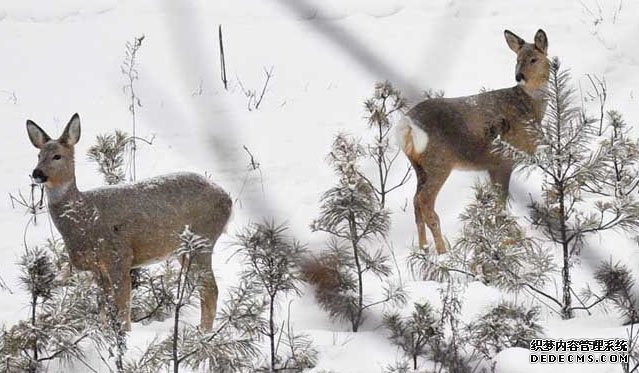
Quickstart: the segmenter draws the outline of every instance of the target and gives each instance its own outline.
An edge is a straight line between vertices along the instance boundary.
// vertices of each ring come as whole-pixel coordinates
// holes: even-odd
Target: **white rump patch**
[[[425,150],[428,143],[428,134],[415,124],[409,116],[404,115],[395,127],[395,133],[398,144],[406,154],[415,153],[420,154]]]

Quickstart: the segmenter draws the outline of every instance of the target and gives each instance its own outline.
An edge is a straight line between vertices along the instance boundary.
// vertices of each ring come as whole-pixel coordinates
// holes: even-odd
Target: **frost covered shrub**
[[[352,329],[355,333],[363,321],[363,314],[366,309],[386,302],[405,303],[405,294],[399,285],[389,283],[385,288],[385,293],[382,299],[371,302],[366,302],[364,287],[364,274],[372,274],[380,278],[388,278],[391,274],[388,258],[380,249],[372,253],[366,245],[375,238],[385,238],[390,226],[389,212],[382,208],[370,184],[362,176],[359,170],[358,161],[364,153],[362,147],[348,135],[340,134],[335,137],[328,160],[333,167],[339,179],[337,184],[322,195],[320,215],[311,225],[312,230],[325,232],[331,235],[328,249],[322,254],[304,265],[305,279],[316,286],[316,297],[321,307],[328,311],[331,318],[347,320],[351,323]],[[337,276],[331,280],[332,275]]]
[[[453,246],[446,260],[442,261],[431,254],[420,252],[412,253],[408,261],[412,270],[427,279],[440,281],[448,280],[453,273],[461,274],[464,279],[478,280],[485,284],[494,286],[509,292],[518,292],[523,291],[536,294],[536,290],[543,289],[556,269],[550,252],[528,237],[524,229],[509,211],[498,187],[486,183],[474,185],[475,198],[465,209],[459,218],[463,224],[462,234]]]
[[[391,184],[390,180],[393,174],[393,166],[400,153],[400,149],[391,142],[389,136],[392,126],[392,119],[401,113],[406,107],[406,102],[400,91],[394,88],[390,82],[376,82],[373,96],[366,100],[364,104],[368,125],[374,132],[374,138],[367,146],[367,154],[375,164],[376,173],[375,177],[369,177],[363,176],[370,185],[380,202],[381,208],[385,207],[387,194],[405,184],[409,180],[411,167],[409,165],[395,184]]]
[[[398,312],[385,313],[384,318],[384,325],[390,333],[389,339],[394,344],[401,348],[407,356],[411,358],[413,363],[413,370],[416,370],[418,366],[418,357],[426,355],[429,344],[433,338],[442,338],[441,334],[442,330],[432,306],[428,303],[419,304],[415,303],[413,308],[415,308],[410,317],[402,318]]]
[[[555,268],[551,254],[526,235],[524,228],[519,224],[514,216],[508,212],[506,202],[502,197],[497,186],[486,184],[479,184],[474,187],[475,193],[474,201],[466,207],[460,218],[463,223],[462,235],[455,244],[452,261],[455,266],[473,274],[475,279],[479,280],[488,285],[492,285],[511,292],[517,292],[529,287],[542,288],[548,281]]]
[[[96,144],[90,147],[87,154],[90,161],[94,161],[98,166],[98,170],[104,178],[105,182],[109,185],[121,184],[125,179],[125,158],[127,150],[131,143],[131,139],[127,133],[116,129],[113,134],[107,134],[97,135]]]
[[[506,302],[502,302],[484,314],[480,315],[476,320],[465,327],[469,336],[469,343],[487,359],[491,358],[503,349],[514,347],[528,348],[530,340],[542,337],[542,327],[538,324],[539,318],[539,308],[526,309],[521,306]]]
[[[251,225],[237,235],[237,239],[239,247],[238,252],[242,257],[246,268],[242,273],[243,278],[256,284],[262,290],[262,296],[268,305],[268,328],[262,331],[269,341],[270,353],[268,361],[268,371],[284,371],[294,372],[313,367],[317,360],[317,352],[312,346],[310,339],[303,335],[295,335],[290,324],[290,317],[287,330],[279,330],[276,313],[280,297],[289,293],[300,294],[299,286],[301,281],[300,265],[306,250],[299,242],[286,236],[287,227],[283,225],[277,225],[273,222],[265,222]],[[287,356],[283,356],[278,352],[279,340],[289,349]]]
[[[634,324],[639,322],[639,312],[637,306],[634,287],[635,281],[631,271],[624,265],[618,263],[604,262],[597,269],[595,273],[595,278],[604,290],[604,294],[596,298],[611,301],[619,311],[625,324]]]
[[[638,154],[636,141],[629,141],[623,122],[619,115],[609,115],[610,125],[600,138],[594,121],[586,116],[580,108],[574,105],[574,89],[569,85],[570,73],[560,69],[559,60],[555,58],[552,62],[546,100],[548,104],[544,120],[540,125],[535,124],[539,139],[537,151],[532,156],[518,151],[505,143],[500,143],[501,150],[513,159],[517,166],[528,171],[539,170],[544,177],[542,185],[543,199],[531,204],[531,221],[551,245],[560,249],[562,256],[562,290],[561,299],[545,296],[558,307],[563,318],[573,318],[575,310],[585,307],[572,305],[573,287],[571,277],[571,268],[576,257],[584,246],[588,235],[612,229],[633,233],[639,225],[639,204],[635,193],[628,192],[635,189],[639,180],[637,169]]]
[[[182,319],[182,310],[189,305],[196,290],[197,278],[200,274],[197,268],[191,265],[192,259],[195,255],[209,252],[212,248],[209,241],[191,232],[186,226],[184,231],[180,234],[180,246],[175,250],[174,257],[180,258],[181,264],[174,279],[175,283],[170,286],[170,307],[173,311],[173,323],[171,333],[162,339],[153,341],[138,360],[126,362],[123,369],[128,372],[155,372],[162,369],[170,369],[176,373],[183,367],[194,369],[206,368],[218,372],[248,372],[253,370],[253,361],[258,353],[256,342],[265,327],[265,323],[262,317],[266,304],[260,295],[259,284],[249,279],[243,282],[240,287],[231,289],[230,298],[223,307],[212,331],[208,332],[185,323]]]
[[[163,321],[170,317],[174,312],[176,300],[175,295],[177,292],[177,278],[179,271],[179,264],[172,260],[167,260],[160,267],[151,269],[147,268],[139,269],[135,280],[135,286],[132,287],[131,314],[132,321],[145,324],[155,321]],[[193,292],[189,292],[188,297],[184,300],[188,305],[193,302]]]
[[[124,363],[124,371],[130,373],[153,373],[171,368],[175,372],[182,366],[195,370],[199,369],[213,372],[226,373],[251,373],[255,371],[254,363],[259,354],[259,347],[257,343],[262,333],[267,327],[266,319],[262,318],[267,306],[260,294],[260,290],[256,283],[242,281],[239,286],[231,288],[228,293],[227,299],[219,311],[212,331],[204,332],[198,328],[188,325],[184,326],[178,334],[171,334],[160,340],[154,340],[137,360]],[[174,351],[179,351],[175,360]]]
[[[30,295],[29,310],[29,318],[9,327],[5,325],[0,333],[0,371],[11,372],[26,371],[33,372],[44,371],[48,362],[59,360],[72,365],[81,364],[88,366],[84,353],[85,341],[90,341],[99,349],[104,349],[113,343],[112,338],[108,333],[103,333],[97,303],[99,290],[91,284],[91,280],[86,274],[76,273],[62,280],[59,265],[63,259],[56,256],[57,250],[47,247],[26,248],[18,264],[21,270],[20,282],[23,288]]]

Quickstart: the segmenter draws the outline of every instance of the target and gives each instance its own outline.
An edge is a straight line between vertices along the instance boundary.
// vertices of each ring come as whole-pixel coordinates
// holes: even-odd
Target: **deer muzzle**
[[[44,183],[46,182],[48,178],[46,174],[41,170],[39,169],[35,169],[32,174],[32,177],[36,183]]]

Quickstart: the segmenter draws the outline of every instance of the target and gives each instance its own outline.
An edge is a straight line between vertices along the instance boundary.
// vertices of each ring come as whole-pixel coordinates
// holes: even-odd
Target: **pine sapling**
[[[524,292],[542,302],[552,302],[560,307],[561,303],[544,289],[556,269],[552,254],[536,241],[528,237],[524,229],[508,210],[499,187],[488,183],[474,185],[475,197],[460,216],[460,220],[463,224],[462,233],[453,246],[446,260],[441,260],[428,253],[419,252],[411,253],[409,260],[413,272],[428,280],[450,280],[453,273],[461,274],[462,279],[476,280],[512,293]]]
[[[564,318],[572,318],[577,307],[573,307],[572,300],[574,293],[571,277],[571,269],[575,257],[582,250],[587,235],[613,229],[631,232],[639,226],[639,205],[635,197],[606,192],[592,185],[601,180],[615,180],[617,172],[614,166],[615,158],[613,149],[619,149],[604,142],[597,146],[597,130],[592,119],[587,118],[581,110],[573,105],[574,89],[569,86],[570,73],[560,70],[559,60],[555,58],[551,65],[547,100],[548,106],[544,121],[535,127],[539,140],[537,151],[530,157],[501,142],[502,150],[513,158],[517,165],[531,171],[535,169],[540,170],[545,178],[542,185],[543,200],[531,203],[532,224],[539,228],[548,241],[562,250],[562,280],[561,313]],[[630,164],[637,161],[629,159]]]
[[[43,247],[27,248],[20,261],[21,273],[20,280],[24,288],[30,294],[29,311],[29,318],[7,329],[3,329],[0,335],[0,371],[25,371],[34,372],[43,370],[43,364],[54,360],[58,360],[73,364],[80,363],[89,369],[95,371],[87,362],[81,344],[86,341],[91,341],[99,349],[104,349],[109,343],[109,336],[102,333],[97,304],[97,289],[86,276],[75,274],[62,281],[57,265],[58,259],[52,251]]]
[[[300,334],[295,332],[290,321],[291,311],[291,301],[288,308],[287,326],[284,332],[283,344],[285,345],[288,351],[286,360],[281,365],[281,370],[285,372],[301,372],[307,369],[313,368],[317,364],[319,352],[314,348],[312,338],[306,334]]]
[[[413,365],[413,370],[417,370],[418,366],[418,358],[427,354],[429,345],[432,338],[442,338],[442,331],[439,327],[438,320],[431,305],[427,303],[420,304],[416,303],[413,308],[415,308],[410,317],[406,318],[402,318],[400,314],[396,312],[388,313],[384,314],[384,325],[391,333],[390,338],[392,342],[403,350],[405,354],[412,359]]]
[[[268,330],[266,334],[270,344],[269,371],[274,372],[279,369],[281,359],[278,355],[277,346],[278,335],[283,334],[284,330],[277,330],[275,313],[279,298],[289,293],[299,294],[299,285],[301,280],[300,265],[306,249],[296,241],[287,237],[284,232],[288,229],[285,225],[277,225],[273,222],[264,222],[252,225],[237,235],[237,239],[239,247],[238,251],[242,256],[247,268],[242,273],[243,278],[256,283],[263,289],[269,309],[268,318]],[[289,335],[290,342],[295,343],[294,336]]]
[[[364,291],[364,275],[369,272],[380,278],[390,277],[391,269],[388,263],[388,257],[379,250],[373,253],[367,250],[366,243],[372,241],[375,237],[383,238],[387,235],[390,225],[389,212],[382,208],[370,184],[361,175],[357,161],[364,155],[362,147],[350,137],[340,134],[335,139],[328,159],[339,179],[338,183],[322,195],[320,216],[311,224],[312,230],[326,232],[332,236],[326,258],[320,258],[308,264],[307,279],[317,286],[320,304],[334,317],[347,319],[351,322],[352,330],[356,332],[363,321],[363,311],[373,306],[387,302],[405,302],[405,295],[400,286],[390,284],[386,287],[383,299],[365,304]],[[317,279],[321,279],[323,271],[341,274],[344,281],[338,281],[337,287],[322,289]]]
[[[542,328],[539,324],[539,308],[526,309],[521,306],[507,302],[501,302],[487,312],[479,316],[477,319],[465,327],[469,337],[470,344],[487,359],[490,359],[505,348],[516,347],[529,348],[531,339],[542,338]]]
[[[124,371],[128,373],[152,373],[162,370],[167,370],[172,366],[185,366],[193,370],[202,369],[209,371],[224,373],[251,373],[255,371],[254,361],[259,354],[257,342],[266,329],[267,323],[263,316],[267,305],[261,296],[261,291],[258,284],[246,281],[242,281],[238,286],[230,288],[226,301],[219,311],[212,331],[204,332],[198,328],[188,325],[184,326],[179,335],[178,344],[179,355],[176,362],[173,352],[173,334],[159,340],[154,340],[137,360],[126,362]]]
[[[163,263],[161,267],[153,269],[149,268],[140,269],[137,278],[135,286],[133,285],[131,306],[132,320],[135,322],[147,323],[153,321],[162,321],[174,315],[176,301],[175,296],[178,293],[176,287],[178,282],[177,278],[179,274],[179,266],[172,260],[168,260]]]
[[[593,179],[585,181],[584,187],[587,191],[603,197],[613,196],[617,199],[635,199],[634,193],[639,185],[639,144],[636,138],[631,137],[630,128],[619,112],[612,110],[607,112],[607,122],[596,158],[597,162]]]
[[[589,288],[586,289],[583,294],[584,298],[589,301],[594,299],[593,304],[601,304],[611,303],[618,312],[627,328],[628,360],[620,362],[624,373],[635,372],[639,369],[639,329],[637,329],[637,323],[639,323],[639,311],[635,294],[635,280],[630,270],[624,265],[620,263],[613,263],[610,261],[601,264],[595,272],[595,278],[599,286],[603,290],[596,292]]]
[[[190,228],[187,225],[179,237],[180,241],[180,245],[175,254],[176,258],[180,258],[181,264],[176,280],[176,290],[174,308],[174,314],[171,351],[173,359],[173,373],[179,373],[179,368],[180,358],[179,339],[184,337],[186,333],[180,334],[180,321],[182,309],[190,304],[195,290],[195,284],[199,282],[196,278],[200,275],[197,270],[191,263],[197,255],[212,255],[212,246],[208,240],[191,232]]]
[[[128,148],[132,143],[133,139],[126,133],[117,129],[113,134],[109,134],[97,135],[96,144],[90,147],[88,151],[88,159],[98,164],[98,171],[103,175],[105,182],[109,185],[121,184],[125,179],[125,156]]]
[[[400,148],[391,145],[389,134],[391,130],[391,119],[406,108],[406,103],[400,92],[392,86],[390,82],[376,83],[373,97],[366,100],[364,104],[367,115],[366,119],[370,128],[375,131],[373,142],[367,146],[368,156],[374,161],[377,171],[377,182],[370,181],[370,179],[363,176],[365,180],[369,181],[379,201],[382,208],[385,206],[387,194],[400,187],[406,183],[410,176],[410,165],[403,174],[403,175],[395,185],[389,185],[392,167],[400,153]]]

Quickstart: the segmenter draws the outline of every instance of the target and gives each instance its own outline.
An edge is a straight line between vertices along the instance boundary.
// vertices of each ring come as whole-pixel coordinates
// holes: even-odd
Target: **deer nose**
[[[523,73],[517,73],[515,78],[517,82],[522,82],[520,81],[525,80],[525,75],[524,77]]]
[[[42,170],[38,169],[35,169],[32,174],[32,178],[38,183],[43,183],[47,181],[47,177]]]

